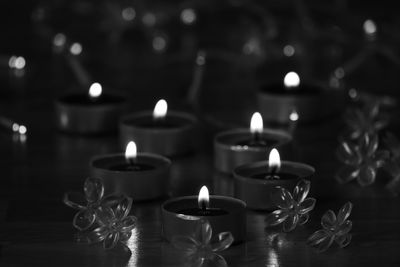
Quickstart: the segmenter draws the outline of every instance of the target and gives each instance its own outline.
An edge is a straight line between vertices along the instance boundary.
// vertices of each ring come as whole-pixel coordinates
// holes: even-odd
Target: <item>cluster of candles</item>
[[[103,179],[107,193],[123,193],[138,201],[156,199],[168,195],[169,187],[169,173],[171,161],[168,157],[185,154],[196,149],[194,137],[196,132],[197,118],[187,112],[168,111],[167,102],[163,99],[158,101],[153,111],[139,112],[123,116],[126,105],[123,97],[109,94],[103,94],[101,84],[94,83],[90,86],[89,95],[80,94],[64,96],[57,101],[56,106],[59,127],[62,131],[85,134],[101,133],[119,129],[121,145],[125,148],[125,154],[113,154],[96,156],[90,161],[91,176]],[[263,128],[263,115],[257,112],[252,115],[249,129],[235,129],[217,134],[214,140],[214,164],[217,171],[230,174],[234,182],[235,190],[235,197],[209,195],[207,187],[203,186],[198,196],[188,196],[169,199],[162,206],[163,235],[168,240],[177,235],[190,235],[200,218],[207,218],[216,232],[228,231],[232,233],[236,243],[246,240],[246,208],[271,211],[276,208],[271,201],[270,196],[276,185],[292,190],[300,179],[311,177],[315,171],[313,167],[299,162],[281,161],[277,147],[284,154],[290,154],[290,143],[292,139],[290,132]],[[293,104],[293,87],[299,87],[300,78],[294,73],[289,73],[285,78],[286,92],[278,96]],[[300,101],[304,101],[303,95],[309,95],[312,87],[304,86],[299,89]],[[277,88],[273,87],[269,91],[275,100]],[[289,118],[292,114],[292,105],[286,105],[288,113]],[[267,105],[263,112],[272,113]],[[138,147],[147,153],[138,153]],[[268,91],[261,91],[262,95]],[[284,97],[289,96],[289,100]]]

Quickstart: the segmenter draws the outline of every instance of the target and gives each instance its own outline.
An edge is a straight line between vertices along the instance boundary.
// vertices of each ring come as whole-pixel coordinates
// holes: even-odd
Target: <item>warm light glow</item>
[[[23,125],[19,125],[18,123],[14,123],[13,122],[12,127],[13,132],[18,133],[22,135],[25,135],[27,132],[27,127]]]
[[[197,17],[194,9],[188,8],[187,9],[183,9],[180,15],[180,17],[183,23],[187,25],[193,24],[196,21]]]
[[[53,41],[54,46],[60,47],[64,46],[66,42],[66,38],[65,34],[61,33],[58,33],[54,36]]]
[[[153,13],[147,12],[149,13],[144,14],[142,18],[142,20],[143,24],[144,24],[149,27],[151,27],[155,25],[156,24],[156,20],[157,20],[155,15]]]
[[[295,72],[290,72],[286,74],[284,78],[284,86],[289,89],[298,87],[300,84],[300,79],[299,75]]]
[[[95,99],[101,96],[102,92],[102,87],[100,83],[94,82],[96,83],[94,83],[90,86],[89,93],[90,98]]]
[[[154,108],[153,114],[153,118],[156,119],[164,118],[166,116],[168,107],[167,104],[167,103],[164,99],[160,99],[156,104]]]
[[[364,32],[369,35],[374,35],[376,33],[377,29],[377,27],[374,21],[369,19],[365,21],[363,25]]]
[[[135,160],[137,156],[137,147],[135,143],[136,142],[131,141],[127,144],[126,148],[125,155],[126,160],[131,161],[131,160]]]
[[[23,69],[25,67],[26,63],[25,58],[21,56],[11,56],[8,63],[10,68],[21,69]]]
[[[27,133],[27,129],[24,125],[20,125],[19,128],[18,133],[19,131],[19,134],[23,135]]]
[[[288,45],[284,46],[283,50],[283,54],[288,57],[290,57],[294,55],[295,53],[295,48],[291,45]]]
[[[263,129],[263,120],[261,114],[259,112],[255,112],[252,116],[250,125],[250,129],[251,133],[262,133]]]
[[[277,170],[274,172],[279,172],[281,165],[280,157],[279,153],[277,149],[274,148],[270,151],[268,165],[270,170],[273,169]]]
[[[166,48],[167,44],[167,40],[162,36],[155,36],[153,39],[152,45],[154,50],[158,52],[163,52]]]
[[[299,119],[299,115],[296,110],[294,110],[290,113],[289,118],[291,121],[297,121]]]
[[[198,205],[200,209],[208,208],[209,206],[209,192],[207,187],[203,185],[199,193],[198,198]]]
[[[121,13],[122,17],[125,21],[132,21],[136,16],[136,12],[134,8],[132,7],[127,7],[123,9]]]
[[[77,55],[81,54],[82,50],[82,46],[81,44],[76,42],[77,43],[73,43],[70,48],[70,50],[71,54],[76,55]]]

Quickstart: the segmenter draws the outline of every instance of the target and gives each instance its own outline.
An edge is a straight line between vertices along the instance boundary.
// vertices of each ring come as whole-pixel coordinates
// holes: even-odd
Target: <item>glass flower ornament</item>
[[[367,102],[362,108],[351,108],[345,113],[344,120],[348,129],[341,139],[350,140],[356,140],[360,138],[365,134],[373,135],[377,133],[384,128],[389,124],[389,117],[387,114],[380,112],[381,105],[379,101]]]
[[[217,237],[217,241],[212,242],[212,238],[213,232],[210,223],[206,220],[202,219],[198,221],[198,224],[194,233],[192,236],[177,236],[173,237],[171,241],[174,247],[181,250],[185,252],[188,259],[188,263],[192,266],[200,267],[201,266],[214,266],[223,267],[228,266],[225,260],[222,256],[216,253],[226,249],[230,247],[234,240],[233,235],[229,232],[225,232],[219,233]]]
[[[134,216],[128,216],[132,206],[132,199],[128,197],[124,197],[121,201],[117,202],[112,205],[102,205],[96,210],[97,220],[98,227],[92,231],[88,233],[87,237],[88,243],[96,243],[103,242],[103,247],[106,249],[112,249],[120,242],[128,241],[132,234],[132,230],[136,227],[137,222],[137,218]]]
[[[376,178],[377,169],[383,166],[385,162],[389,157],[388,151],[384,150],[378,150],[379,140],[377,135],[372,135],[364,134],[357,144],[350,142],[342,141],[337,151],[337,156],[340,161],[345,164],[336,174],[336,178],[339,183],[347,183],[355,179],[362,186],[372,185]]]
[[[101,180],[96,178],[87,178],[84,183],[84,194],[73,192],[69,192],[64,194],[63,202],[68,206],[75,209],[79,210],[77,214],[73,217],[73,226],[79,230],[84,231],[88,229],[93,225],[96,220],[96,210],[102,205],[104,192],[104,188],[103,184]]]
[[[398,195],[400,192],[400,141],[394,134],[390,133],[386,133],[386,134],[383,138],[383,142],[385,146],[390,152],[390,158],[383,167],[390,175],[392,179],[387,183],[386,187],[389,191],[395,195]]]
[[[310,181],[302,179],[297,184],[292,194],[286,189],[282,187],[276,187],[276,188],[271,195],[271,199],[275,205],[280,208],[269,214],[266,218],[266,223],[267,227],[271,226],[275,226],[283,223],[283,232],[289,232],[295,229],[298,224],[302,225],[306,223],[309,219],[309,213],[314,207],[316,202],[316,198],[307,198],[310,188]]]
[[[351,242],[352,236],[349,232],[351,231],[352,227],[352,222],[347,218],[350,216],[353,206],[351,202],[347,202],[338,212],[337,217],[332,210],[328,210],[322,217],[321,221],[322,229],[315,232],[308,238],[307,243],[311,246],[317,249],[318,252],[322,252],[327,250],[332,244],[335,241],[339,246],[341,248],[348,246]]]

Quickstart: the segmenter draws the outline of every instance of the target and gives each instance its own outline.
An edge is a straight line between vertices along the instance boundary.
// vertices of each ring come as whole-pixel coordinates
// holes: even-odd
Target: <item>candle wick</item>
[[[256,144],[260,142],[260,133],[258,132],[254,132],[253,135],[253,140],[255,144],[256,142]]]
[[[127,160],[129,165],[134,166],[136,165],[136,158],[128,158]]]
[[[278,171],[278,166],[274,166],[270,167],[269,173],[266,177],[266,179],[279,179],[279,176],[277,175]]]

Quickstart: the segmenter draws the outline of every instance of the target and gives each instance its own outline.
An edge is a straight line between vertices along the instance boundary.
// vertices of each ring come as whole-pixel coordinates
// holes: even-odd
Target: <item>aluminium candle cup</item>
[[[170,242],[173,236],[191,236],[195,231],[198,218],[205,218],[210,222],[214,234],[228,231],[231,232],[234,238],[234,244],[240,243],[246,240],[246,204],[242,201],[235,198],[223,196],[210,195],[210,207],[223,209],[227,212],[226,214],[211,216],[193,216],[180,213],[182,210],[189,209],[194,209],[198,207],[198,196],[189,196],[174,198],[166,201],[162,206],[162,234],[165,239]]]
[[[331,115],[339,111],[345,100],[345,94],[341,91],[332,89],[330,90],[314,85],[302,85],[297,89],[285,89],[283,85],[274,84],[264,86],[258,91],[257,96],[258,109],[262,115],[264,120],[284,124],[288,122],[291,113],[294,109],[299,114],[300,122],[315,122]]]
[[[128,115],[122,118],[120,122],[120,138],[122,146],[125,147],[129,141],[134,140],[143,151],[169,156],[174,156],[183,155],[193,151],[196,147],[196,135],[197,119],[189,113],[172,111],[168,111],[168,113],[158,126],[154,120],[151,112],[141,112]]]
[[[83,134],[100,134],[116,132],[118,128],[118,123],[119,118],[126,108],[126,102],[122,96],[104,94],[96,100],[91,101],[88,95],[80,94],[72,94],[61,97],[55,103],[57,125],[58,129],[64,132]]]
[[[151,166],[151,169],[139,171],[135,170],[114,170],[113,167],[123,164],[126,164],[125,156],[121,154],[112,154],[94,157],[91,161],[90,166],[91,176],[93,177],[102,179],[105,187],[105,194],[116,193],[122,193],[133,198],[133,200],[139,201],[159,198],[168,194],[171,161],[167,158],[159,155],[147,153],[138,153],[135,163],[139,165],[144,165]]]
[[[232,170],[236,167],[247,163],[264,160],[267,156],[270,149],[274,147],[279,148],[279,150],[284,157],[289,157],[291,150],[290,143],[292,139],[291,135],[284,131],[268,129],[263,129],[263,131],[260,135],[260,139],[264,140],[268,144],[264,146],[250,146],[238,145],[238,143],[247,140],[251,140],[252,135],[249,129],[236,129],[217,134],[214,140],[214,166],[218,171],[226,173],[232,173]]]
[[[235,197],[239,198],[246,202],[248,208],[258,210],[265,210],[272,211],[276,208],[271,201],[270,196],[273,189],[278,186],[283,187],[292,192],[298,181],[304,178],[310,178],[315,173],[315,169],[311,166],[302,163],[287,161],[282,161],[280,171],[276,175],[283,174],[294,175],[293,179],[267,179],[253,178],[254,175],[267,174],[268,170],[268,161],[261,161],[247,164],[238,167],[233,171],[234,179]]]

